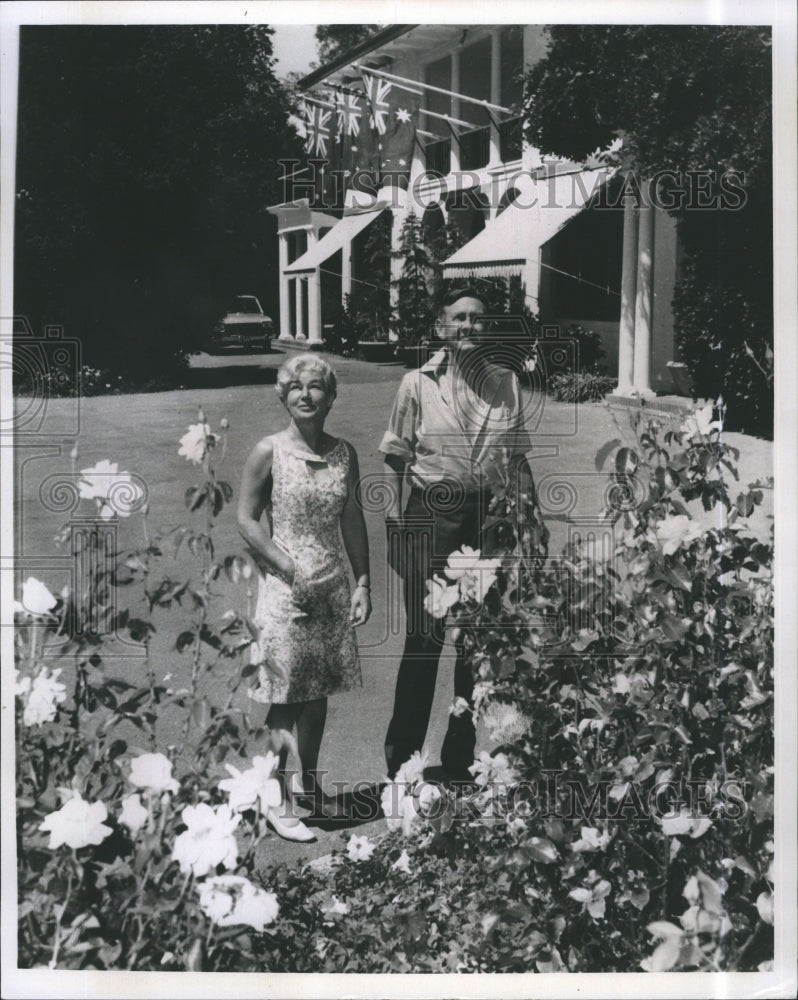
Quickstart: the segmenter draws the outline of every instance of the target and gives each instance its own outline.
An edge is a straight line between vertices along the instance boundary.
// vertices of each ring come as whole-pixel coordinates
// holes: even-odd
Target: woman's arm
[[[356,452],[350,444],[346,442],[349,455],[348,495],[341,517],[341,530],[345,548],[351,564],[356,583],[351,602],[350,621],[356,625],[364,624],[370,615],[371,611],[368,538],[359,493],[359,468]]]
[[[295,567],[292,558],[276,545],[260,521],[264,509],[263,500],[264,491],[270,479],[273,459],[273,445],[266,437],[256,445],[246,462],[242,476],[237,516],[239,532],[250,547],[256,562],[261,570],[280,577],[292,585]]]

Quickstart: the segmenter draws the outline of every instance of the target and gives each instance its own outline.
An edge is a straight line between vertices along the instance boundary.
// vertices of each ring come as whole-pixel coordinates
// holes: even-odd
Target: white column
[[[500,29],[494,29],[491,34],[491,87],[490,102],[497,105],[501,105],[501,38]],[[490,141],[489,166],[498,165],[501,161],[500,142],[498,128],[492,118],[490,129]]]
[[[618,353],[618,385],[614,395],[626,395],[632,391],[634,375],[634,348],[636,297],[638,258],[638,208],[627,198],[624,207],[623,247],[622,257],[621,300]]]
[[[652,339],[654,224],[654,208],[650,204],[641,206],[639,213],[637,282],[635,302],[634,353],[633,376],[633,390],[641,395],[648,396],[652,395],[650,369]]]
[[[323,342],[322,327],[321,298],[321,272],[317,269],[307,277],[308,289],[308,343],[319,343]]]
[[[322,334],[321,299],[320,289],[321,273],[318,268],[313,272],[307,275],[307,331],[309,343],[321,343],[323,339]],[[307,247],[309,251],[318,241],[318,233],[310,227],[307,231]]]
[[[454,93],[460,93],[460,50],[454,50],[451,55],[451,81],[450,90]],[[459,141],[455,138],[456,132],[447,125],[446,127],[449,131],[451,146],[450,169],[455,174],[460,168],[460,156]],[[450,115],[454,118],[460,118],[461,111],[459,98],[453,96],[450,100]]]
[[[351,295],[352,289],[352,249],[351,240],[343,245],[342,250],[341,273],[341,301],[343,306],[347,295]]]
[[[281,232],[278,236],[279,270],[280,275],[279,284],[279,304],[280,312],[279,339],[290,339],[291,335],[290,324],[290,302],[289,298],[291,291],[289,277],[284,273],[288,263],[288,254],[287,235]]]
[[[301,277],[297,277],[294,282],[295,286],[294,290],[295,294],[295,324],[294,337],[298,340],[306,340],[306,332],[304,314],[302,288],[303,280]]]

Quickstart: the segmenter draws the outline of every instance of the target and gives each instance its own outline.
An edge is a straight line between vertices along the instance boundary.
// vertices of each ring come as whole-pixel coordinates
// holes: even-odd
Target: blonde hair
[[[283,403],[287,397],[288,387],[302,371],[311,371],[318,372],[322,379],[326,393],[334,398],[337,393],[337,380],[334,370],[324,358],[312,353],[305,353],[293,356],[278,368],[276,390]]]

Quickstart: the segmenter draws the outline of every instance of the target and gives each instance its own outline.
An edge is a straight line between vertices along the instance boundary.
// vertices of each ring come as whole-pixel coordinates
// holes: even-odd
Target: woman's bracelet
[[[361,583],[357,583],[355,589],[366,589],[368,592],[371,589],[370,584]]]

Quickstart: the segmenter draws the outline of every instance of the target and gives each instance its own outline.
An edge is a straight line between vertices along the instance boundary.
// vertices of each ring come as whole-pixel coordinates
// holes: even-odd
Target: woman
[[[312,800],[315,812],[329,815],[332,802],[324,796],[316,768],[326,719],[328,695],[362,684],[354,628],[365,623],[371,614],[368,543],[363,514],[356,495],[359,477],[357,455],[349,443],[325,433],[324,424],[336,395],[336,377],[328,362],[311,353],[292,357],[277,372],[277,391],[291,419],[285,429],[260,441],[249,456],[243,472],[238,513],[239,530],[248,543],[261,573],[254,621],[260,630],[253,661],[260,664],[259,686],[249,693],[252,698],[270,705],[266,722],[280,740],[280,772],[285,790],[282,814],[269,813],[269,822],[279,835],[292,840],[312,840],[313,834],[290,811],[285,773],[289,745],[296,746],[302,769],[302,789]],[[344,548],[357,584],[350,595]],[[265,510],[269,524],[260,523]],[[296,744],[291,732],[296,726]]]

